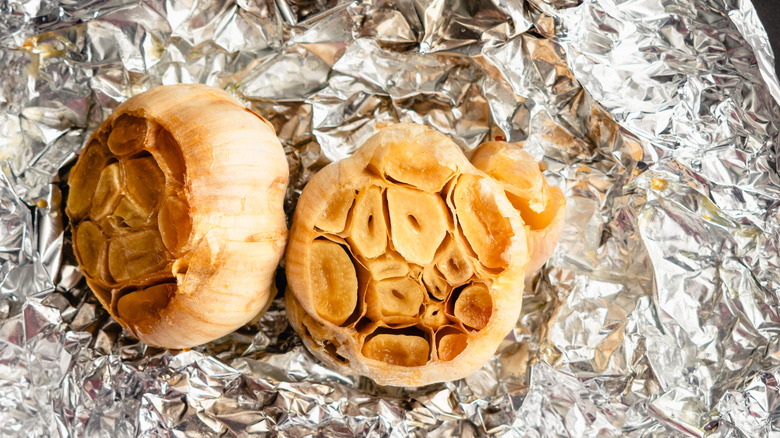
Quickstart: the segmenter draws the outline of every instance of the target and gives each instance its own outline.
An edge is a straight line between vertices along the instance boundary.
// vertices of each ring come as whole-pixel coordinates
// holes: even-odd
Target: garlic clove
[[[487,287],[483,284],[475,283],[466,287],[461,291],[454,304],[454,316],[465,325],[473,328],[479,330],[483,329],[488,323],[493,310],[493,304],[492,299]]]
[[[355,204],[349,231],[348,241],[362,254],[368,258],[374,258],[385,252],[387,241],[387,229],[383,204],[383,197],[381,188],[377,186],[372,186],[358,193]]]
[[[561,236],[565,214],[565,198],[560,188],[549,185],[540,170],[539,165],[530,154],[522,149],[522,143],[513,143],[495,141],[482,144],[475,151],[471,159],[474,166],[501,182],[505,188],[507,197],[520,214],[529,229],[529,250],[530,260],[526,271],[530,274],[538,270],[551,255]]]
[[[392,236],[392,242],[397,251],[409,262],[424,265],[432,261],[436,251],[446,234],[447,230],[447,219],[446,206],[441,198],[433,194],[397,187],[387,188],[387,198]]]
[[[423,302],[424,288],[416,281],[407,277],[392,278],[379,281],[369,286],[367,290],[365,299],[367,310],[366,316],[375,321],[384,321],[394,323],[405,321],[414,322],[412,318],[418,315]]]
[[[412,336],[400,334],[378,334],[365,342],[361,353],[368,358],[385,363],[407,367],[423,366],[427,361],[430,351],[429,344],[427,340],[419,336]]]
[[[467,242],[477,255],[480,262],[488,268],[505,268],[508,262],[504,257],[516,234],[508,218],[503,215],[496,201],[496,183],[490,179],[478,177],[474,175],[464,175],[458,181],[455,187],[453,196],[459,222]]]
[[[357,293],[358,287],[356,270],[348,254],[339,244],[325,240],[317,240],[311,245],[312,259],[310,271],[313,299],[319,315],[334,324],[342,324],[353,312],[357,303]]]
[[[147,133],[148,121],[142,117],[138,117],[127,114],[123,114],[116,118],[108,136],[107,143],[109,150],[116,155],[129,155],[143,150]]]

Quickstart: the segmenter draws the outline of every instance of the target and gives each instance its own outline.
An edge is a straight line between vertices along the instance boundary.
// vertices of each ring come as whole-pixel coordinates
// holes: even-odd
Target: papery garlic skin
[[[504,184],[507,196],[523,217],[527,230],[530,259],[527,268],[527,274],[531,275],[542,267],[551,256],[562,234],[565,215],[565,199],[561,188],[549,185],[540,170],[537,162],[530,154],[522,149],[522,143],[512,143],[501,141],[491,141],[480,145],[472,154],[471,161],[475,167]]]
[[[73,227],[75,253],[92,291],[120,324],[147,345],[179,349],[199,345],[230,333],[258,315],[275,295],[274,274],[285,248],[287,233],[283,204],[289,170],[282,147],[271,125],[224,91],[203,85],[160,86],[135,96],[122,103],[93,134],[70,174],[70,191],[66,211]],[[100,176],[118,162],[119,169]]]
[[[347,374],[366,375],[382,385],[416,386],[466,377],[486,362],[516,323],[520,313],[528,254],[526,228],[520,215],[507,198],[503,186],[474,167],[450,138],[422,125],[400,124],[381,129],[350,157],[323,168],[307,183],[298,201],[286,255],[287,292],[285,297],[288,317],[309,350],[329,366]],[[324,258],[341,261],[326,264],[343,267],[336,273],[322,273]],[[333,306],[344,306],[335,311],[322,303],[330,301]],[[353,296],[344,298],[346,288]]]

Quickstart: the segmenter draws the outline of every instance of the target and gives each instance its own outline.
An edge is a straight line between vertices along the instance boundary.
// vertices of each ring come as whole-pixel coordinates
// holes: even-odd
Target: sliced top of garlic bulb
[[[284,151],[270,124],[224,91],[203,85],[161,86],[135,96],[122,103],[93,134],[70,173],[67,212],[72,224],[75,254],[90,286],[100,301],[123,326],[146,344],[169,348],[186,348],[204,343],[231,332],[256,316],[275,294],[274,274],[285,247],[287,233],[283,203],[289,173]]]
[[[349,374],[365,375],[384,385],[415,386],[464,377],[482,365],[495,351],[499,343],[515,325],[520,312],[528,254],[527,225],[505,194],[505,186],[475,168],[451,139],[429,128],[412,124],[400,124],[381,129],[350,157],[323,169],[311,179],[299,197],[286,256],[288,317],[310,350],[330,366]]]

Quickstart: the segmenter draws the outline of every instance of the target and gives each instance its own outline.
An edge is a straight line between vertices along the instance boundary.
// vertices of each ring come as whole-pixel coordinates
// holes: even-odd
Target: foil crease
[[[103,0],[84,2],[15,0],[0,3],[0,159],[0,435],[7,436],[495,436],[767,436],[777,433],[780,314],[778,134],[780,90],[767,37],[749,0],[606,0],[448,1],[226,0],[203,2],[176,0]],[[197,81],[229,90],[272,121],[287,151],[292,177],[285,208],[290,215],[302,187],[323,165],[347,156],[380,126],[400,121],[426,123],[456,138],[465,151],[496,135],[519,142],[545,166],[548,179],[565,190],[568,218],[560,245],[544,270],[526,283],[523,317],[488,364],[466,379],[419,388],[389,388],[327,369],[305,350],[286,321],[283,300],[278,298],[263,317],[226,337],[190,351],[176,353],[149,348],[127,336],[86,289],[70,248],[70,231],[62,212],[68,171],[89,133],[123,100],[154,85]]]

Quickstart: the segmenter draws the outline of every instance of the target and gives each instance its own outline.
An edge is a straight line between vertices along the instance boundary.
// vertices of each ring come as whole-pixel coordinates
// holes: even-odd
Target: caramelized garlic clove
[[[481,263],[488,268],[503,268],[507,267],[506,250],[511,244],[515,233],[509,219],[501,214],[495,199],[496,194],[494,187],[495,183],[485,178],[473,175],[463,175],[458,181],[454,190],[454,203],[458,220],[464,235],[471,248],[475,251]]]
[[[138,330],[143,333],[149,331],[149,328],[159,317],[160,312],[164,309],[175,295],[177,285],[174,283],[163,283],[144,289],[128,293],[122,296],[117,302],[117,313],[119,317],[128,322]]]
[[[440,191],[447,181],[457,173],[457,165],[448,157],[441,157],[442,153],[452,152],[452,147],[458,147],[446,142],[443,146],[440,138],[434,135],[434,138],[405,139],[389,139],[377,153],[372,157],[369,166],[374,169],[390,181],[406,184],[429,193]],[[430,142],[433,146],[428,153],[420,154],[426,142]],[[420,131],[423,137],[429,135],[424,131]]]
[[[123,114],[114,121],[107,139],[108,148],[114,155],[129,155],[140,151],[144,148],[148,127],[147,120],[142,117],[138,117],[126,114]]]
[[[367,358],[390,364],[408,367],[422,366],[425,365],[430,354],[429,342],[422,337],[399,334],[378,334],[366,340],[362,349],[362,354]]]
[[[423,270],[422,276],[423,282],[429,294],[437,300],[441,301],[445,299],[451,289],[451,287],[445,278],[439,273],[435,267],[431,266],[426,266]]]
[[[504,184],[507,197],[518,212],[529,229],[529,254],[530,258],[527,269],[528,274],[538,270],[551,255],[561,235],[565,213],[565,199],[560,188],[549,185],[532,156],[522,149],[522,144],[495,141],[483,144],[475,151],[471,161],[476,167]]]
[[[166,248],[173,254],[179,254],[189,241],[192,230],[192,220],[189,207],[185,201],[176,197],[168,197],[159,212],[158,219],[158,226],[162,240]]]
[[[453,239],[448,239],[445,243],[442,251],[437,255],[436,266],[448,283],[457,286],[463,284],[470,279],[474,272],[470,262],[464,253]]]
[[[66,211],[69,216],[76,218],[81,218],[87,211],[92,203],[92,199],[99,181],[101,173],[100,171],[108,160],[108,152],[105,146],[96,139],[92,139],[80,156],[76,165],[72,168],[69,180],[69,193],[67,203]]]
[[[418,315],[424,294],[422,286],[416,281],[408,277],[387,279],[373,283],[367,289],[365,298],[367,311],[366,316],[375,321],[382,321],[395,322],[395,320],[412,318]]]
[[[100,175],[93,198],[92,206],[89,213],[91,219],[98,221],[114,211],[123,195],[122,186],[123,182],[121,166],[117,161],[104,168]]]
[[[154,158],[150,156],[128,160],[124,163],[125,179],[127,187],[128,196],[132,198],[138,206],[148,212],[154,210],[165,189],[165,176]]]
[[[366,261],[367,268],[371,275],[372,279],[377,281],[393,277],[405,277],[409,272],[409,265],[398,253],[392,252],[387,252],[374,259],[371,259]]]
[[[179,143],[178,143],[170,132],[161,128],[158,132],[151,149],[160,166],[165,170],[165,173],[171,177],[173,181],[183,184],[186,172],[186,167]]]
[[[155,273],[164,267],[169,260],[159,233],[155,230],[148,230],[121,235],[112,238],[108,246],[108,271],[117,283],[123,283],[148,276]]]
[[[343,188],[337,191],[316,222],[315,226],[323,231],[333,233],[340,233],[345,229],[348,215],[351,210],[352,206],[355,201],[355,191],[350,188]]]
[[[464,351],[468,345],[468,336],[467,334],[451,330],[451,331],[439,337],[437,348],[437,353],[440,360],[447,361],[451,361],[454,359]]]
[[[424,265],[432,261],[436,251],[446,234],[448,225],[446,206],[441,198],[429,193],[398,187],[387,189],[387,196],[392,242],[397,251],[409,262]]]
[[[77,226],[74,233],[74,245],[76,254],[80,264],[87,274],[93,277],[99,277],[102,268],[101,263],[104,258],[107,245],[106,237],[97,225],[90,221],[84,221]]]
[[[372,186],[358,192],[350,225],[348,241],[358,254],[367,258],[374,258],[384,253],[387,245],[387,226],[384,212],[382,190],[377,186]]]
[[[487,326],[493,311],[493,303],[492,298],[488,289],[485,285],[477,283],[467,286],[461,291],[454,304],[454,316],[464,324],[477,330],[481,330]]]
[[[353,263],[349,255],[339,244],[325,240],[317,240],[312,243],[311,251],[310,279],[312,286],[312,296],[318,313],[321,317],[334,324],[341,325],[351,316],[357,306],[358,288],[357,274]]]

